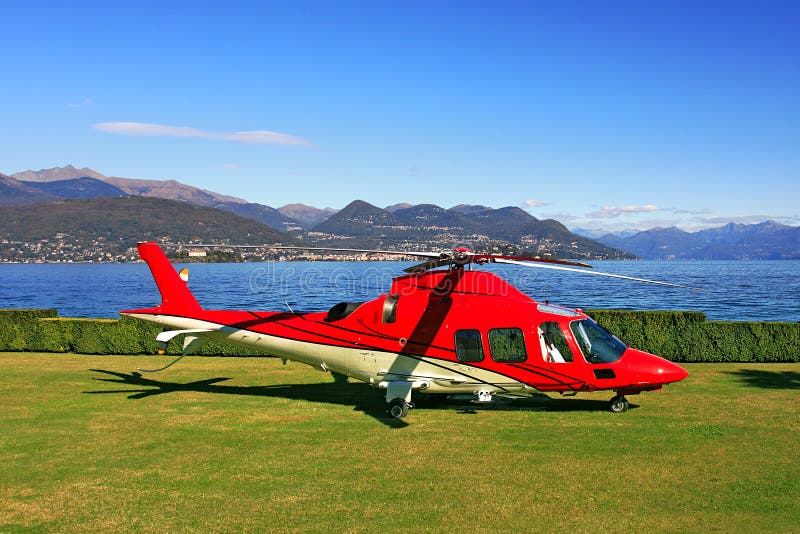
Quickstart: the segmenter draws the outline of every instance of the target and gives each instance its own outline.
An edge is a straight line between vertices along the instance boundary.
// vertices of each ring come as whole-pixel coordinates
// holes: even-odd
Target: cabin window
[[[567,343],[561,328],[557,322],[545,322],[539,325],[538,330],[541,351],[545,362],[554,363],[565,363],[573,361],[573,355]]]
[[[570,327],[579,346],[586,360],[590,363],[610,363],[619,359],[625,351],[627,347],[622,341],[613,336],[591,319],[584,319],[571,322]]]
[[[493,360],[500,362],[524,362],[527,358],[524,339],[522,330],[518,328],[497,328],[489,331],[488,336],[490,351]]]
[[[460,330],[455,333],[455,344],[456,354],[459,360],[463,362],[479,362],[484,359],[481,333],[477,330]]]

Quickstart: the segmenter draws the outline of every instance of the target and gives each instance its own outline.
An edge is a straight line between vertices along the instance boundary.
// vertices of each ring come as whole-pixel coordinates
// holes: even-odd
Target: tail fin
[[[162,297],[162,302],[159,308],[170,310],[179,310],[189,312],[202,310],[202,308],[188,288],[186,282],[176,271],[159,245],[154,242],[140,242],[137,246],[140,257],[148,264]]]

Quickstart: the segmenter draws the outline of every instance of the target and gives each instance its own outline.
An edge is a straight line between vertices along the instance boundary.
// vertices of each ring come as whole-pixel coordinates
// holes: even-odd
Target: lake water
[[[672,288],[602,277],[501,265],[483,267],[504,278],[534,299],[587,309],[593,308],[691,310],[704,312],[711,320],[800,321],[800,261],[592,261],[595,270],[704,288],[703,292]],[[274,263],[190,264],[190,286],[203,307],[264,310],[287,310],[287,303],[295,311],[322,311],[341,301],[368,300],[388,291],[392,280],[408,262],[278,262]],[[0,264],[0,308],[57,308],[62,317],[118,317],[118,310],[155,306],[161,300],[146,264]]]

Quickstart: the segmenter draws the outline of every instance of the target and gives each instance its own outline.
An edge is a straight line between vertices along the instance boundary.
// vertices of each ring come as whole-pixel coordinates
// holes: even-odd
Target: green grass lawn
[[[606,411],[609,392],[566,398],[536,396],[477,408],[467,403],[429,404],[421,401],[405,421],[388,421],[381,392],[359,383],[341,383],[309,367],[267,358],[189,358],[161,374],[139,376],[133,370],[165,363],[169,358],[20,353],[1,353],[0,358],[0,531],[386,531],[681,531],[800,531],[800,364],[689,364],[689,379],[659,391],[629,398],[633,409],[618,415]]]

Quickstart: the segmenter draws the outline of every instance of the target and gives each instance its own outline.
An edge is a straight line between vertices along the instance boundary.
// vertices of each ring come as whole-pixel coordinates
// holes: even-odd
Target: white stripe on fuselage
[[[375,385],[385,381],[425,381],[427,393],[471,393],[479,389],[490,392],[508,391],[528,389],[525,384],[495,372],[458,362],[420,356],[412,356],[389,352],[321,344],[279,337],[194,318],[157,314],[131,313],[125,315],[178,330],[209,329],[213,331],[203,335],[215,340],[255,348],[273,356],[310,365],[322,370],[330,370]]]

